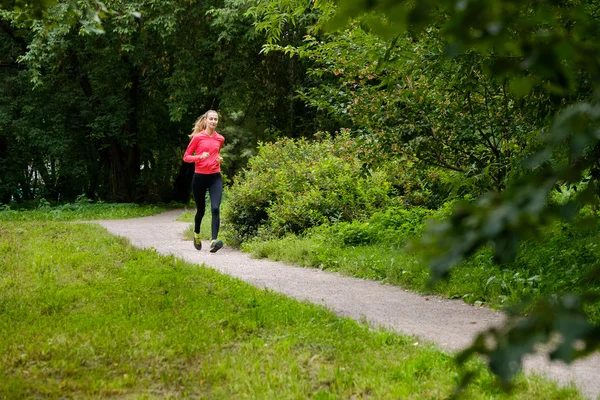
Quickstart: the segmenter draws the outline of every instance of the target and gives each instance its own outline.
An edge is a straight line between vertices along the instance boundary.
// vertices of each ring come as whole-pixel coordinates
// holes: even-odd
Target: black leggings
[[[222,198],[223,185],[221,173],[207,174],[203,174],[195,173],[192,180],[192,189],[194,198],[196,203],[197,211],[195,217],[195,223],[194,232],[199,233],[202,220],[205,213],[206,200],[205,200],[207,188],[208,189],[210,198],[212,217],[212,222],[211,226],[212,230],[212,240],[217,240],[220,224],[220,206]]]

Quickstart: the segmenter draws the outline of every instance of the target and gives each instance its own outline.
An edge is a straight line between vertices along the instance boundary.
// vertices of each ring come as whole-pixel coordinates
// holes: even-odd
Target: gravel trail
[[[104,227],[112,234],[127,238],[135,246],[142,248],[153,248],[161,254],[173,255],[191,263],[202,264],[229,275],[236,277],[260,288],[266,288],[300,300],[305,300],[322,305],[339,315],[365,321],[374,326],[381,326],[397,332],[416,336],[415,340],[423,340],[435,343],[442,349],[451,352],[459,350],[467,346],[478,332],[502,322],[503,313],[481,307],[474,307],[459,300],[450,300],[432,296],[421,296],[394,286],[358,279],[316,269],[295,267],[283,263],[251,258],[246,254],[226,247],[213,254],[208,251],[209,243],[203,241],[203,251],[196,251],[191,242],[183,239],[183,233],[190,223],[175,221],[182,211],[176,210],[153,216],[134,219],[94,221]],[[551,363],[542,355],[530,357],[525,364],[526,371],[547,375],[563,384],[574,382],[581,391],[591,399],[600,399],[600,354],[595,354],[569,366],[559,363]]]

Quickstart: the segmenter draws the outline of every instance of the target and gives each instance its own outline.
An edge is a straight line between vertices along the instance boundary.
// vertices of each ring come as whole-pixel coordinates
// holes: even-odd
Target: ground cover
[[[203,267],[135,248],[96,225],[46,221],[3,221],[0,231],[0,398],[124,397],[131,398],[207,397],[212,398],[344,398],[361,397],[384,398],[446,398],[459,380],[459,373],[451,356],[408,337],[369,327],[348,319],[339,318],[321,307],[295,301],[269,291],[261,290]],[[465,397],[470,398],[543,398],[554,399],[579,398],[575,392],[533,377],[520,377],[512,394],[506,395],[494,385],[492,378],[480,363],[471,363],[477,377]]]
[[[0,221],[66,221],[83,220],[106,219],[124,219],[154,215],[173,207],[164,205],[141,205],[130,203],[105,203],[101,202],[93,203],[85,199],[81,201],[54,206],[47,202],[41,202],[35,207],[28,209],[13,209],[7,205],[0,205]]]
[[[502,265],[494,264],[491,249],[483,249],[454,269],[448,280],[430,287],[430,272],[426,262],[427,248],[411,248],[410,243],[417,242],[424,224],[424,213],[417,208],[413,211],[407,210],[376,214],[368,221],[336,224],[313,229],[302,235],[289,235],[283,238],[258,238],[243,245],[243,249],[259,259],[263,257],[293,264],[330,270],[365,279],[373,279],[400,286],[425,294],[437,293],[452,298],[461,298],[470,303],[498,308],[517,305],[524,299],[532,299],[557,293],[572,292],[578,293],[589,290],[600,293],[600,284],[590,274],[600,260],[600,228],[578,226],[567,223],[557,223],[547,228],[539,240],[529,240],[522,244],[520,254],[513,263]],[[600,305],[588,307],[588,312],[593,321],[600,322]],[[390,224],[392,217],[398,219]]]

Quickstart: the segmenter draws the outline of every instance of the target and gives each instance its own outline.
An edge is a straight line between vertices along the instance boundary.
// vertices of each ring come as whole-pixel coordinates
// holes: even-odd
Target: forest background
[[[548,341],[556,331],[564,338],[553,356],[569,361],[595,350],[599,343],[597,222],[599,141],[598,118],[599,30],[597,1],[542,1],[526,4],[516,1],[331,2],[327,1],[109,1],[3,2],[0,14],[0,202],[5,210],[81,200],[148,203],[189,202],[192,166],[180,161],[194,120],[207,109],[218,109],[226,142],[223,169],[230,187],[225,215],[228,242],[237,246],[257,239],[275,246],[283,240],[336,240],[348,249],[378,244],[401,246],[411,237],[421,237],[434,280],[445,276],[464,260],[478,260],[479,265],[499,265],[498,273],[480,277],[485,288],[498,284],[496,296],[512,296],[511,306],[530,295],[539,302],[528,306],[528,318],[501,331],[486,334],[496,339],[491,347],[481,338],[471,350],[496,357],[496,372],[507,378],[516,371],[510,366],[539,341]],[[535,268],[515,256],[529,246],[535,258],[543,251],[530,238],[544,236],[554,238]],[[425,231],[424,219],[434,214],[441,221]],[[402,276],[404,269],[394,266],[391,273]]]

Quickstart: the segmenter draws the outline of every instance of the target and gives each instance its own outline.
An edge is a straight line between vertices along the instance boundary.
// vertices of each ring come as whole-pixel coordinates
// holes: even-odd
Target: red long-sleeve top
[[[183,156],[183,162],[195,163],[195,173],[204,174],[211,174],[220,172],[220,151],[224,142],[224,137],[215,131],[212,135],[208,135],[205,131],[202,131],[192,138]],[[209,157],[201,160],[200,155],[205,152],[209,153]]]

